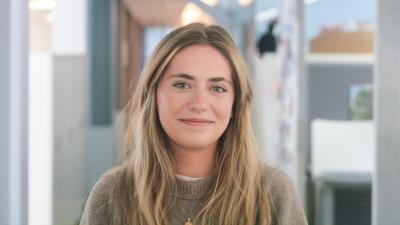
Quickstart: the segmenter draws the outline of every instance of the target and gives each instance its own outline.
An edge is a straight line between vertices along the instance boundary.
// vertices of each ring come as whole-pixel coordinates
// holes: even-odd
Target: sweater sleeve
[[[112,180],[111,175],[103,175],[97,182],[92,189],[86,202],[86,204],[81,218],[80,225],[110,225],[111,215],[109,203],[109,198],[112,185]]]
[[[272,221],[272,225],[307,225],[307,221],[304,212],[301,202],[294,187],[294,185],[292,181],[283,171],[270,167],[268,172],[268,181],[269,185],[270,201]]]

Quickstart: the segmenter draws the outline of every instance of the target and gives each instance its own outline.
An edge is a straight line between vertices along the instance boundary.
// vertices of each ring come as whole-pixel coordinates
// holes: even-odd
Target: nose
[[[192,99],[189,103],[189,106],[190,110],[200,113],[201,112],[207,111],[208,104],[207,97],[207,91],[205,90],[199,89],[195,91],[194,90]]]

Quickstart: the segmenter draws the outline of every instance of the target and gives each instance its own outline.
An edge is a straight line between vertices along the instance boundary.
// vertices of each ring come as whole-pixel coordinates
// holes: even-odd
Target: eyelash
[[[190,87],[189,83],[185,82],[180,81],[182,82],[178,82],[174,84],[173,85],[173,86],[179,89],[185,89],[180,85],[186,85]]]
[[[172,85],[175,87],[179,89],[185,89],[185,88],[181,86],[184,85],[188,85],[185,87],[190,87],[190,84],[187,82],[182,81],[178,82]],[[224,88],[220,86],[216,85],[211,88],[211,89],[217,92],[217,93],[221,93],[226,92],[228,91]]]
[[[213,86],[212,89],[216,90],[217,93],[221,93],[226,92],[228,91],[224,88],[220,86]],[[217,89],[220,89],[222,91],[217,91]]]

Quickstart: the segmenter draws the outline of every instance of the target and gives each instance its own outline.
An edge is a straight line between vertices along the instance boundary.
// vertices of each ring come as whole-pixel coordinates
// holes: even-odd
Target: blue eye
[[[179,83],[175,83],[173,86],[179,89],[185,89],[190,88],[189,84],[188,84],[184,82],[177,82]]]
[[[219,86],[216,86],[212,87],[212,90],[217,92],[220,93],[227,92],[227,90]]]

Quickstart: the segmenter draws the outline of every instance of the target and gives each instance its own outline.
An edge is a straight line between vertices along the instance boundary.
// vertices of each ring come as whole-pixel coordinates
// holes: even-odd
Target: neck
[[[177,164],[177,173],[184,176],[192,177],[197,178],[202,177],[206,177],[210,175],[214,169],[215,165],[215,152],[216,146],[212,146],[212,147],[200,149],[189,149],[181,147],[173,147],[174,156]]]

